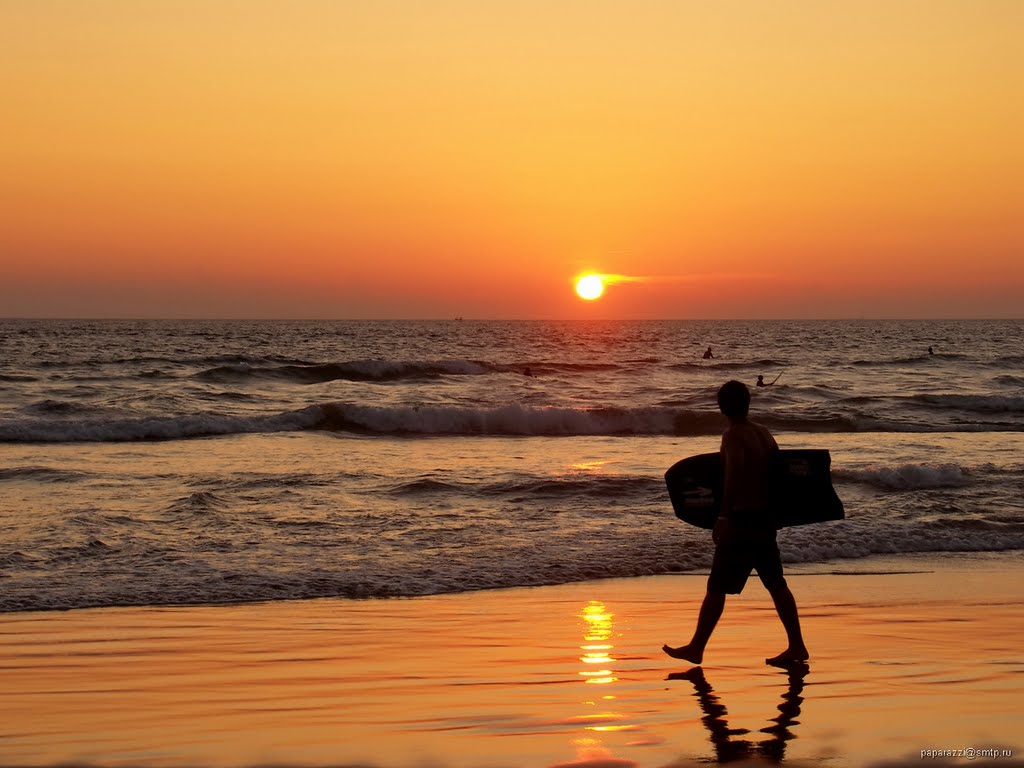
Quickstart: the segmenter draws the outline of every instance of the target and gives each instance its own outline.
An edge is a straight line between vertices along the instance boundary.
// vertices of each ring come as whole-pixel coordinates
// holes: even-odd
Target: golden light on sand
[[[582,298],[589,301],[599,298],[604,293],[604,282],[600,275],[589,274],[581,277],[576,284],[576,292]]]

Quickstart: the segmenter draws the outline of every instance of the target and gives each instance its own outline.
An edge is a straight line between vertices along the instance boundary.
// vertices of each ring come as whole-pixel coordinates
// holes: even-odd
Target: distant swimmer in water
[[[706,350],[703,355],[703,359],[707,360],[708,359],[715,359],[710,345]]]
[[[523,371],[523,375],[529,377],[533,377],[534,375],[531,370],[529,366],[526,366]]]
[[[756,385],[758,387],[768,387],[774,385],[782,375],[781,372],[778,376],[770,382],[765,382],[763,375],[758,375]]]
[[[928,349],[928,354],[930,355],[934,355],[934,352],[932,346],[929,346]]]

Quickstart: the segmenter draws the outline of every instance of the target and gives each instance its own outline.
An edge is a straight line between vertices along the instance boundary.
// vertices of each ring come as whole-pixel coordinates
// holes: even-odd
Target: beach
[[[643,2],[97,2],[0,2],[0,57],[5,127],[0,156],[0,768],[689,768],[713,764],[890,768],[1024,765],[1024,155],[1020,144],[1023,2],[938,0],[885,3]],[[713,624],[752,562],[760,570]]]
[[[785,639],[766,592],[755,582],[729,604],[699,674],[661,654],[660,646],[687,640],[705,584],[701,574],[665,575],[388,600],[318,599],[231,605],[126,607],[0,615],[0,710],[5,713],[0,740],[0,762],[5,765],[186,766],[300,765],[379,766],[670,766],[742,759],[821,765],[942,764],[944,759],[922,757],[922,750],[986,749],[967,764],[1020,764],[1021,679],[1024,584],[1018,553],[968,553],[797,565],[788,570],[812,654],[807,671],[770,668],[762,660],[782,648]]]

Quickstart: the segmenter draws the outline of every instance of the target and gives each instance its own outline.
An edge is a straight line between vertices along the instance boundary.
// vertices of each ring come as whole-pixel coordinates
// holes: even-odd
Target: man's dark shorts
[[[766,589],[772,591],[786,586],[775,529],[734,528],[722,543],[716,547],[707,587],[708,591],[732,594],[741,593],[752,571],[756,570]]]

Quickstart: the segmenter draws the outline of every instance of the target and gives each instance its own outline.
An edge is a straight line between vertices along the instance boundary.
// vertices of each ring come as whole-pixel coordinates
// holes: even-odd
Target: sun
[[[586,300],[594,300],[600,297],[604,291],[604,283],[599,275],[590,274],[582,277],[576,282],[576,291],[579,296]]]

